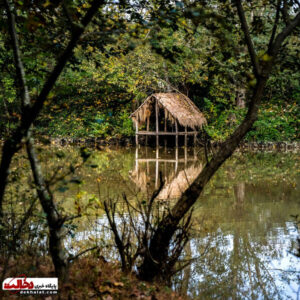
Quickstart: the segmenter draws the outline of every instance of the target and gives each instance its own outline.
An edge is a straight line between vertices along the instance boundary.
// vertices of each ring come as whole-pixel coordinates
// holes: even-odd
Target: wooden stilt
[[[176,138],[176,148],[178,148],[178,125],[177,120],[175,120],[175,124]]]
[[[139,145],[138,140],[138,134],[139,130],[138,121],[136,121],[136,147],[140,146]]]
[[[196,141],[197,133],[194,133],[194,140],[193,142],[194,146],[193,144],[194,148],[196,145]]]
[[[155,180],[155,188],[158,188],[158,183],[159,167],[159,147],[157,147],[156,150],[156,165]]]
[[[187,148],[187,128],[185,125],[185,139],[184,144],[185,142],[185,148]]]
[[[164,111],[164,132],[168,131],[167,130],[167,119],[166,116],[167,118],[166,113],[166,108]],[[164,140],[164,145],[166,149],[167,147],[167,140],[165,135]]]
[[[175,150],[175,161],[176,159],[175,164],[175,175],[177,173],[178,167],[178,146]]]
[[[158,133],[159,131],[159,127],[158,112],[158,101],[157,98],[155,104],[156,120],[156,147],[159,147],[159,137]]]
[[[147,159],[146,166],[147,170],[145,171],[147,171],[147,175],[151,174],[150,173],[149,165],[148,156],[148,148],[146,147],[145,151],[146,161]]]
[[[186,168],[187,165],[187,147],[185,147],[184,150],[184,162]]]
[[[149,133],[149,121],[150,117],[147,117],[147,127],[146,129]],[[148,136],[146,136],[146,146],[148,146]]]
[[[138,155],[138,147],[136,147],[135,158],[136,159],[135,164],[137,174],[138,174],[138,170],[139,172],[138,167],[139,160]]]

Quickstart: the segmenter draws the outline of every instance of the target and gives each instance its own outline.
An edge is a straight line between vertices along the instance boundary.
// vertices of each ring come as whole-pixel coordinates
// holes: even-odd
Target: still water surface
[[[292,215],[296,215],[300,212],[299,181],[299,153],[237,153],[224,164],[207,186],[195,206],[194,217],[194,229],[192,238],[185,248],[183,259],[196,258],[194,262],[180,273],[174,280],[173,287],[195,298],[204,299],[300,299],[300,260],[290,253],[292,243],[297,236]],[[139,201],[148,195],[158,186],[160,171],[165,182],[165,186],[156,199],[163,205],[166,201],[175,201],[201,171],[204,164],[202,150],[189,149],[183,150],[140,148],[139,150],[122,148],[114,150],[108,149],[94,152],[91,162],[92,168],[83,168],[78,175],[84,182],[81,188],[72,184],[68,190],[63,192],[63,201],[76,198],[86,204],[92,197],[103,198],[121,198],[124,192],[131,201]],[[80,224],[76,239],[83,242],[95,236],[106,241],[112,240],[110,232],[102,225],[107,223],[106,218],[100,212],[95,223],[92,217]],[[71,155],[76,149],[63,150]]]

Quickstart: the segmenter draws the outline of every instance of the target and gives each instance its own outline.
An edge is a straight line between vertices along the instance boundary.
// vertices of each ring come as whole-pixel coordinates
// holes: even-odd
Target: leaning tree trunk
[[[49,249],[55,269],[56,276],[63,282],[67,280],[68,274],[68,259],[66,251],[63,243],[65,234],[63,229],[63,225],[65,220],[60,214],[57,209],[52,195],[46,185],[40,163],[37,155],[35,149],[34,140],[31,135],[31,129],[28,134],[27,140],[26,144],[27,152],[35,182],[37,191],[42,208],[46,215],[49,231]]]

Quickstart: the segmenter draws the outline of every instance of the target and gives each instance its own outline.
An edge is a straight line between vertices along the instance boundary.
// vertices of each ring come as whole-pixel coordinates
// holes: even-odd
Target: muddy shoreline
[[[81,146],[93,147],[106,146],[135,146],[134,138],[124,138],[116,139],[118,138],[113,138],[109,140],[105,140],[98,138],[50,138],[50,143],[59,146],[64,146],[68,145]],[[245,141],[240,143],[239,148],[241,150],[267,150],[265,151],[279,150],[283,151],[288,150],[300,150],[300,141],[296,141],[288,142],[290,141],[260,142],[258,141],[252,142]],[[222,143],[218,142],[212,142],[212,147],[217,147]],[[201,143],[198,143],[197,146],[201,147],[205,145]]]
[[[62,138],[40,137],[36,137],[36,142],[43,144],[49,144],[57,146],[82,146],[86,147],[97,148],[113,146],[118,147],[118,146],[125,147],[135,147],[135,137],[127,138],[112,138],[107,140],[100,138],[72,138],[68,137]],[[272,141],[265,142],[255,141],[251,142],[247,141],[242,141],[239,146],[238,149],[242,151],[245,150],[256,151],[300,151],[300,141]],[[211,145],[215,148],[221,145],[221,142],[211,142]],[[198,142],[196,146],[199,147],[204,147],[204,143]],[[2,146],[4,141],[0,139],[0,146]],[[143,140],[139,145],[144,146]],[[175,147],[169,146],[173,148]],[[151,145],[148,146],[152,147]]]

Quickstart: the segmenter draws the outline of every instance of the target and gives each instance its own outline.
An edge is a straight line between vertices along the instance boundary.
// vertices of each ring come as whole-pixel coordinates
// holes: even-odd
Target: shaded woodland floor
[[[141,281],[133,274],[126,274],[121,271],[119,263],[107,263],[102,256],[90,254],[77,260],[71,265],[69,275],[69,280],[64,284],[59,283],[59,292],[57,296],[27,296],[26,299],[68,299],[72,300],[79,299],[101,299],[105,300],[120,299],[144,299],[148,300],[179,299],[185,300],[190,298],[182,296],[165,286],[156,284],[151,284]],[[11,274],[23,274],[25,269],[29,271],[25,274],[29,277],[55,277],[54,269],[50,257],[46,257],[40,258],[27,256],[15,260],[11,260],[9,266]],[[19,299],[20,295],[14,295],[1,291],[0,294],[0,299]],[[0,261],[0,265],[4,265],[4,261]]]

